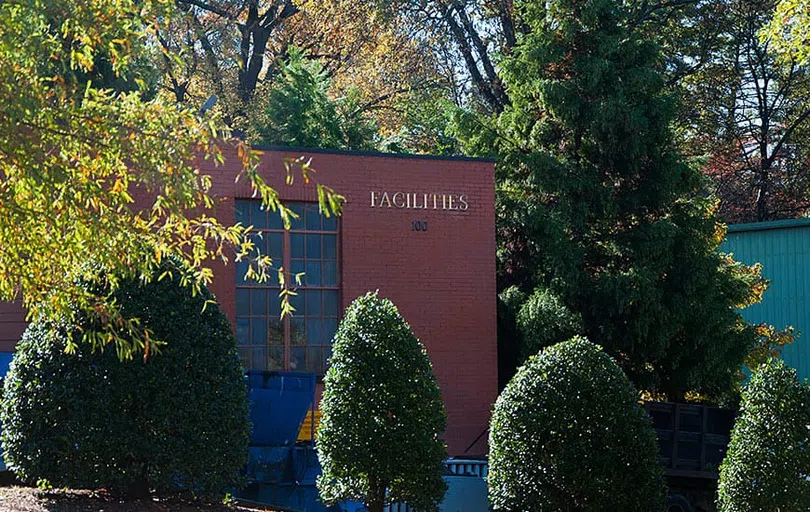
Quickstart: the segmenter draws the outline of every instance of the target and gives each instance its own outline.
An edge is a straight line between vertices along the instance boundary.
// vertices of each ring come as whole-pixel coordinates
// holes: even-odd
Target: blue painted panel
[[[445,480],[448,485],[447,492],[443,501],[440,506],[440,512],[485,512],[489,509],[487,492],[488,492],[486,481],[482,478],[463,476],[445,476]]]
[[[10,364],[13,358],[13,353],[9,352],[0,352],[0,377],[4,377],[9,370]],[[2,449],[0,446],[0,471],[5,470],[5,465],[4,460],[2,457]]]
[[[762,275],[772,282],[762,302],[744,309],[741,314],[749,322],[770,324],[779,329],[792,325],[800,335],[795,342],[784,349],[782,356],[785,362],[797,369],[799,376],[810,378],[810,221],[806,219],[731,226],[722,249],[733,254],[735,259],[749,265],[759,262],[763,265]]]
[[[291,460],[291,453],[294,447],[286,446],[275,446],[265,447],[249,446],[249,453],[248,464],[246,470],[249,479],[253,482],[261,484],[274,484],[287,483],[292,481],[292,475],[290,470]]]
[[[0,352],[0,377],[4,377],[9,370],[10,364],[13,358],[13,352]]]
[[[250,405],[250,418],[252,425],[251,446],[287,446],[295,444],[299,428],[314,399],[315,385],[315,378],[313,374],[285,372],[256,371],[247,371]]]

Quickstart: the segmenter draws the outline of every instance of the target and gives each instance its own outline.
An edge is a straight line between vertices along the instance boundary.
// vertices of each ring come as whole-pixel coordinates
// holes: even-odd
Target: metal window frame
[[[321,314],[316,317],[322,320],[329,318],[336,318],[340,321],[340,309],[342,290],[342,245],[341,241],[342,225],[341,219],[337,216],[335,230],[312,230],[306,228],[306,218],[301,219],[302,226],[288,229],[268,228],[254,228],[251,233],[260,233],[264,239],[267,234],[282,234],[282,262],[281,266],[285,281],[296,294],[310,290],[337,291],[338,308],[337,317],[323,315],[324,298],[321,296]],[[307,234],[330,235],[335,235],[335,260],[321,258],[316,261],[331,261],[335,261],[336,273],[335,286],[320,285],[316,286],[293,286],[295,282],[291,269],[291,234],[309,235]],[[282,318],[284,355],[283,366],[284,371],[290,371],[292,344],[292,320],[291,315],[286,315]],[[249,330],[249,344],[239,347],[249,350],[247,369],[253,369],[253,348],[266,348],[266,365],[269,369],[270,346],[268,338],[263,346],[252,344],[252,325]],[[244,289],[248,291],[258,289],[272,291],[280,291],[281,287],[262,284],[254,285],[240,285],[237,280],[236,290]],[[304,207],[318,204],[310,201],[291,201],[284,204],[288,207],[293,204],[299,204]],[[301,315],[306,326],[306,295],[301,294],[305,312]],[[317,260],[306,257],[306,241],[305,240],[304,258],[295,258],[304,262],[305,268],[307,261]],[[248,309],[248,315],[237,315],[237,318],[259,318],[250,313],[250,303]],[[251,203],[257,200],[249,199],[236,199],[236,201]],[[312,347],[320,347],[322,351],[332,345],[320,344]],[[307,351],[305,349],[305,364],[306,368]],[[319,371],[316,375],[324,375]],[[323,371],[327,370],[324,364]]]

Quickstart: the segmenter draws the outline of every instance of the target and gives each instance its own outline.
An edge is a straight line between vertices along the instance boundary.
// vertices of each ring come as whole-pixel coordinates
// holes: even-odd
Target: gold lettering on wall
[[[422,193],[397,191],[390,193],[387,191],[370,191],[370,208],[379,208],[415,209],[467,211],[469,208],[468,196],[464,194],[432,193]]]
[[[384,207],[391,208],[391,202],[389,196],[387,192],[383,192],[380,202],[380,207]]]
[[[402,208],[406,208],[406,203],[403,197],[405,195],[401,192],[395,192],[392,197],[392,202],[394,206],[401,209]],[[399,202],[398,200],[399,197]]]

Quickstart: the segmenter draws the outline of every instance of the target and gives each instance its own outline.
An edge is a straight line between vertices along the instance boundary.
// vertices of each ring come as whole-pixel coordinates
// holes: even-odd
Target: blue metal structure
[[[318,502],[315,479],[320,470],[313,446],[296,446],[298,430],[314,400],[315,378],[314,374],[285,372],[248,371],[246,377],[249,388],[250,416],[252,427],[248,466],[246,472],[250,485],[238,494],[241,498],[290,510],[317,512],[340,509],[327,508]]]
[[[0,352],[0,384],[9,370],[12,359],[14,354],[11,352]],[[3,457],[2,456],[2,447],[0,447],[0,471],[4,471],[6,469]]]
[[[246,378],[249,388],[251,421],[253,425],[248,465],[246,469],[249,485],[237,494],[238,498],[296,512],[361,512],[365,510],[360,503],[343,503],[337,506],[327,507],[319,501],[315,480],[321,471],[313,443],[296,444],[297,434],[309,408],[313,405],[315,389],[315,375],[302,373],[249,371]],[[447,474],[448,492],[440,508],[441,512],[485,512],[487,508],[487,490],[485,480],[487,465],[485,461],[449,459],[447,463]],[[388,506],[388,512],[409,512],[409,507],[399,504]]]
[[[315,390],[315,375],[306,373],[257,371],[246,372],[249,387],[250,419],[253,426],[251,437],[251,446],[290,446],[295,444],[300,426],[306,415],[307,411],[313,402]]]
[[[0,352],[0,378],[4,378],[9,370],[12,359],[14,354],[11,352]]]
[[[726,240],[722,248],[726,252],[733,253],[735,259],[746,264],[762,263],[762,275],[772,282],[762,302],[742,310],[743,317],[751,323],[766,323],[781,329],[791,324],[800,335],[793,344],[786,346],[782,354],[783,361],[797,369],[800,377],[810,378],[810,218],[781,221],[733,225],[729,226]]]

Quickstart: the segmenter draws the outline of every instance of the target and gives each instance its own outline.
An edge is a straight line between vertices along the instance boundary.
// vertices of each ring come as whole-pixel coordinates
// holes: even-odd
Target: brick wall
[[[24,319],[25,315],[24,311],[18,303],[14,303],[0,302],[0,352],[12,352],[18,341],[26,326]]]
[[[294,185],[284,185],[283,157],[311,156],[316,180],[331,187],[348,199],[340,223],[341,301],[344,308],[357,296],[374,289],[393,301],[427,349],[440,385],[448,414],[447,444],[451,455],[480,455],[486,453],[486,435],[470,446],[487,427],[491,407],[497,395],[497,370],[495,292],[494,173],[492,162],[312,152],[296,151],[265,151],[259,171],[279,191],[283,201],[317,201],[316,189],[296,175]],[[203,170],[212,176],[214,195],[217,199],[216,217],[227,224],[234,221],[234,199],[252,197],[247,183],[234,183],[239,164],[235,154],[226,152],[226,165],[218,167],[203,161]],[[232,324],[235,320],[235,271],[233,266],[214,265],[216,277],[211,289]],[[0,324],[0,341],[17,338],[20,324]],[[415,197],[402,194],[417,194],[417,206],[423,205],[427,193],[428,208],[400,208],[395,205],[409,205]],[[15,315],[0,307],[0,322]],[[427,225],[427,231],[413,231],[414,221]],[[372,191],[376,193],[374,206],[384,206],[371,208]],[[390,208],[381,196],[387,192]]]

